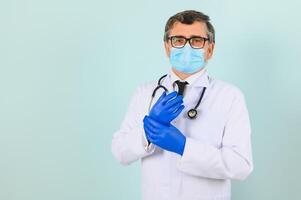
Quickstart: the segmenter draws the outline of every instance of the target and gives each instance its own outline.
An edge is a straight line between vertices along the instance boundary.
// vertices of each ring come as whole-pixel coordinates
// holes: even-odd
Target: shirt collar
[[[186,81],[190,84],[187,86],[200,87],[208,87],[209,83],[209,79],[208,74],[206,68],[203,68],[203,69],[196,73],[191,75],[192,76],[187,77],[186,79],[182,80],[170,69],[170,71],[169,75],[171,84],[173,84],[176,80],[185,81]]]

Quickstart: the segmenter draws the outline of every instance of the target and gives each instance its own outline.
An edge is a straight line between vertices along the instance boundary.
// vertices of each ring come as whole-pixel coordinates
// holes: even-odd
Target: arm
[[[200,141],[189,138],[186,138],[186,143],[183,155],[179,160],[178,165],[178,169],[188,174],[210,178],[219,179],[229,179],[244,180],[252,171],[253,169],[251,143],[251,131],[248,113],[243,96],[239,95],[233,102],[230,111],[229,116],[224,129],[224,134],[221,148],[219,149],[211,145],[203,143]]]
[[[143,106],[141,106],[142,93],[142,89],[140,86],[136,91],[132,98],[126,114],[124,119],[119,130],[115,132],[113,137],[111,149],[114,156],[121,164],[126,165],[130,164],[139,159],[146,156],[150,155],[154,150],[154,146],[152,144],[147,152],[145,149],[146,142],[147,143],[143,127],[143,122],[142,122],[144,114],[143,111]]]

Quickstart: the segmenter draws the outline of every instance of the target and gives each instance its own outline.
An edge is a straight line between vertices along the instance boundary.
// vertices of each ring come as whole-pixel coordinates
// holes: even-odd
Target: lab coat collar
[[[168,84],[164,86],[170,86],[171,84],[171,88],[173,87],[172,84],[177,80],[186,81],[190,84],[187,86],[192,87],[208,87],[209,83],[209,78],[206,67],[200,71],[194,74],[183,80],[181,80],[170,68],[169,74],[168,74],[166,79],[167,79],[165,83],[169,83]]]
[[[183,97],[186,99],[186,105],[195,105],[195,92],[201,91],[202,89],[202,88],[206,87],[207,89],[204,95],[204,98],[203,98],[205,101],[207,94],[208,96],[209,79],[211,77],[209,77],[206,69],[203,69],[205,70],[201,73],[197,73],[198,75],[196,76],[194,82],[192,79],[188,80],[191,81],[191,86],[189,83],[188,87],[191,87],[192,91]],[[174,85],[176,84],[173,84],[175,80],[179,80],[179,78],[174,79],[171,74],[171,70],[161,82],[161,85],[165,87],[169,92],[171,92],[175,90]],[[160,94],[158,97],[159,98]]]

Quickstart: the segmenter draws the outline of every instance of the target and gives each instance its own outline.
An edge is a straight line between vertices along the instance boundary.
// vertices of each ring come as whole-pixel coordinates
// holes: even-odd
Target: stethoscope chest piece
[[[197,114],[197,110],[195,109],[190,109],[187,113],[188,117],[191,119],[192,119],[196,118]]]

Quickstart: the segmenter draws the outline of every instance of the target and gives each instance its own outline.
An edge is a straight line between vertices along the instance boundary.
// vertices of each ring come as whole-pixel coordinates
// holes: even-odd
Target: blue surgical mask
[[[196,72],[200,69],[204,67],[205,67],[206,64],[204,56],[204,49],[195,49],[191,48],[189,44],[187,44],[182,48],[176,48],[172,47],[171,49],[170,56],[170,63],[175,69],[184,73],[186,73],[190,74]]]

